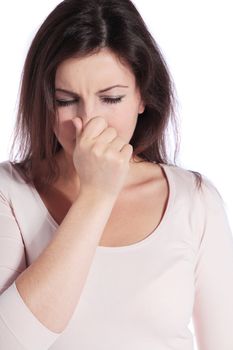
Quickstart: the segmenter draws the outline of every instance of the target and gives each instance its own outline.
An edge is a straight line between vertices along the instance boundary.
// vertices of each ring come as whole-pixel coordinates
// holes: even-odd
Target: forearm
[[[108,196],[104,196],[97,193],[92,193],[87,191],[80,194],[78,198],[73,204],[55,234],[55,237],[41,254],[16,280],[16,285],[19,292],[24,301],[33,313],[46,327],[55,332],[59,333],[64,330],[70,319],[78,302],[81,293],[98,244],[115,202],[115,198]]]

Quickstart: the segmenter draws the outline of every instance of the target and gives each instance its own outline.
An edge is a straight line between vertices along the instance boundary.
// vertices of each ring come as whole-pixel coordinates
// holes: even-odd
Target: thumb
[[[74,127],[75,125],[76,131],[76,135],[77,137],[80,136],[81,132],[82,132],[82,128],[83,126],[81,118],[77,117],[73,119],[72,120]]]

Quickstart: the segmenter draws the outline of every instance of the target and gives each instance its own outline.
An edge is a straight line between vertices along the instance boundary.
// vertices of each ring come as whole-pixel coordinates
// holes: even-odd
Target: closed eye
[[[78,103],[78,100],[56,100],[56,103],[58,107],[63,107],[68,106],[73,104]],[[120,96],[122,97],[115,98],[111,98],[107,97],[101,99],[105,102],[104,103],[112,104],[121,102],[121,101],[124,96]]]

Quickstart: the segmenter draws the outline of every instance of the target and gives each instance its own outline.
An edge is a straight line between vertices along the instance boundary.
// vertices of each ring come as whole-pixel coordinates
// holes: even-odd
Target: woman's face
[[[115,128],[119,136],[128,144],[136,127],[138,114],[144,112],[144,105],[141,99],[140,93],[135,85],[136,83],[133,73],[119,62],[112,52],[107,49],[102,49],[98,54],[94,54],[83,58],[70,58],[62,62],[57,69],[55,81],[57,113],[58,123],[54,128],[55,133],[66,154],[72,156],[75,143],[75,137],[76,133],[75,128],[72,122],[72,118],[79,117],[83,120],[83,128],[88,121],[96,116],[101,116],[107,121],[108,125]],[[66,92],[60,90],[68,90]],[[100,90],[107,90],[102,92]]]

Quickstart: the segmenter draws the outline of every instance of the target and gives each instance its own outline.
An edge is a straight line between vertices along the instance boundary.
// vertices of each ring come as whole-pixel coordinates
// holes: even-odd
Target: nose
[[[95,117],[103,115],[102,114],[99,107],[98,109],[98,107],[97,104],[89,100],[90,101],[80,103],[79,113],[79,117],[82,119],[83,125],[84,126],[92,119]]]

